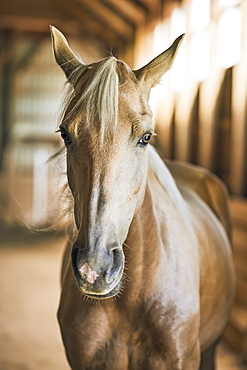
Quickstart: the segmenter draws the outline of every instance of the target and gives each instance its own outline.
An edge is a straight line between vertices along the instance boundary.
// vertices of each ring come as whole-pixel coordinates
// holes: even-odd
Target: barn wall
[[[246,115],[247,59],[247,2],[238,0],[226,1],[199,1],[185,0],[178,3],[165,3],[162,18],[151,28],[146,28],[137,34],[134,63],[137,68],[165,49],[182,33],[187,33],[172,69],[162,80],[160,85],[155,88],[151,97],[152,105],[155,112],[155,119],[158,136],[157,144],[165,157],[192,162],[203,166],[213,171],[225,181],[233,194],[247,196],[247,180],[246,176],[247,162]]]
[[[59,120],[60,107],[66,88],[65,84],[66,80],[63,72],[56,64],[53,56],[49,34],[45,39],[30,41],[24,37],[15,44],[15,53],[1,71],[1,104],[2,108],[1,123],[1,154],[2,163],[0,177],[0,223],[15,226],[25,225],[30,228],[43,227],[56,222],[63,206],[60,201],[60,192],[65,180],[60,174],[65,172],[65,166],[64,159],[53,161],[48,160],[56,152],[61,143],[60,135],[55,133]],[[97,59],[102,52],[101,48],[89,43],[72,40],[71,46],[82,58],[86,62]],[[11,72],[6,76],[6,70]]]

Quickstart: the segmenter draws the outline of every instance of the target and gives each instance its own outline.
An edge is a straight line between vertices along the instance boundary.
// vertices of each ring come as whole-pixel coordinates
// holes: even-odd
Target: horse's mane
[[[101,143],[105,136],[110,136],[117,125],[118,119],[118,97],[119,79],[117,71],[117,59],[111,55],[110,57],[103,59],[98,62],[87,65],[82,64],[77,68],[75,70],[70,77],[70,82],[68,91],[66,93],[62,115],[63,122],[68,122],[77,115],[84,112],[83,119],[83,126],[91,127],[95,124],[100,124],[100,131]]]

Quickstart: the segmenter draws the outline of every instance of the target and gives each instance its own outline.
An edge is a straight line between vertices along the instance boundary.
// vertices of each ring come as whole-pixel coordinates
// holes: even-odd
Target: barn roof
[[[135,33],[138,27],[146,25],[161,16],[163,4],[165,0],[74,0],[40,0],[36,1],[32,0],[2,0],[0,7],[0,35],[5,35],[10,33],[27,34],[32,37],[38,37],[47,34],[49,24],[55,25],[68,35],[75,37],[96,39],[101,42],[107,47],[117,46],[119,44],[123,46],[133,41]]]

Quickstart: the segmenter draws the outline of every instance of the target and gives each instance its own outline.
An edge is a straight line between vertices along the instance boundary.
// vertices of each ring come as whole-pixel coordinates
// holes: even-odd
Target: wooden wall
[[[233,221],[233,235],[234,255],[234,259],[236,271],[236,290],[235,301],[231,316],[230,322],[226,330],[224,337],[231,345],[247,362],[247,247],[246,243],[247,239],[247,201],[242,198],[234,197],[231,202],[231,206]]]
[[[186,33],[186,38],[178,54],[173,68],[161,82],[162,86],[154,89],[155,104],[154,104],[156,127],[158,134],[157,144],[165,157],[196,163],[213,171],[225,181],[233,194],[247,196],[247,140],[246,117],[247,83],[247,1],[240,1],[224,2],[232,5],[222,6],[223,2],[207,1],[202,2],[185,0],[179,4],[175,2],[164,5],[163,14],[159,23],[143,30],[137,35],[135,53],[135,66],[138,67],[169,46],[180,33]],[[208,18],[198,12],[198,22],[193,21],[193,7],[197,3],[202,5],[208,3]],[[224,28],[231,30],[227,32],[222,36]],[[232,24],[231,20],[236,22],[237,26]],[[206,7],[203,12],[207,12]]]
[[[65,171],[65,163],[58,164],[47,160],[55,153],[60,142],[60,135],[54,133],[57,127],[61,103],[66,88],[65,84],[66,80],[63,72],[57,65],[53,56],[50,37],[47,28],[47,37],[33,41],[27,38],[21,38],[14,45],[15,51],[2,70],[0,67],[0,92],[2,108],[0,119],[1,138],[0,153],[1,164],[0,175],[0,223],[14,226],[25,225],[31,228],[47,226],[54,223],[61,212],[60,193],[62,187],[60,174]],[[102,51],[99,46],[97,50],[92,43],[79,43],[75,39],[71,41],[72,48],[78,52],[86,62],[99,57]],[[6,68],[9,73],[5,76]]]

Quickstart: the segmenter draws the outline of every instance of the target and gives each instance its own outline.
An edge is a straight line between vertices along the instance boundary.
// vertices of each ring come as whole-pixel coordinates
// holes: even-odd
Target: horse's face
[[[67,149],[67,170],[68,180],[74,199],[74,211],[78,234],[72,249],[72,264],[77,283],[82,293],[93,298],[103,299],[114,296],[119,292],[124,269],[124,255],[122,247],[127,236],[130,225],[135,214],[140,208],[143,202],[146,184],[147,160],[147,147],[153,133],[152,116],[148,103],[148,97],[150,89],[164,72],[152,77],[143,69],[133,72],[124,64],[112,58],[108,60],[111,65],[109,69],[101,69],[96,63],[84,68],[83,72],[84,84],[69,78],[72,71],[82,63],[74,59],[69,72],[68,60],[72,60],[72,53],[61,36],[58,32],[53,30],[53,40],[56,59],[61,66],[66,65],[65,73],[70,80],[74,87],[75,95],[71,100],[64,117],[60,130]],[[85,76],[88,72],[95,82],[94,70],[102,73],[103,87],[99,79],[95,86],[96,90],[101,89],[100,93],[94,91],[96,98],[80,100],[88,87],[89,81]],[[110,76],[105,72],[112,73],[112,63],[115,69],[112,75],[117,83],[111,85]],[[108,116],[106,112],[114,112]],[[65,51],[68,55],[64,57]]]
[[[83,123],[91,117],[86,117],[86,113],[83,109],[72,121],[68,121],[66,125],[62,124],[60,128],[67,144],[67,172],[69,184],[73,194],[75,207],[74,209],[78,235],[73,247],[72,256],[72,262],[76,278],[81,290],[85,294],[101,298],[115,295],[119,290],[124,268],[124,257],[122,246],[126,238],[131,221],[142,203],[146,181],[147,157],[147,147],[153,133],[152,116],[145,93],[141,88],[133,72],[127,70],[125,65],[120,64],[125,78],[119,92],[117,127],[108,134],[107,129],[102,140],[102,129],[99,121],[89,126]],[[92,113],[92,119],[96,119]]]

